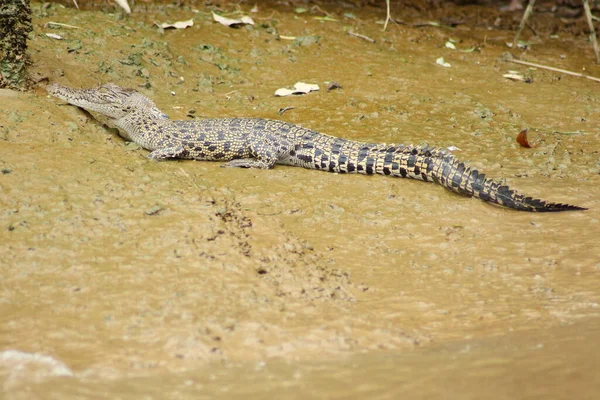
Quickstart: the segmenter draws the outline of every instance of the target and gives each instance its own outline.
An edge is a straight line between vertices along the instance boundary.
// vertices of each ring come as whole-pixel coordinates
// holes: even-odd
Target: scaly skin
[[[119,130],[121,136],[151,151],[148,157],[155,160],[174,158],[219,161],[228,161],[225,165],[231,167],[256,168],[268,169],[280,164],[341,173],[378,174],[417,179],[436,183],[459,194],[476,197],[488,202],[518,210],[544,212],[576,210],[586,210],[582,207],[550,202],[525,196],[467,166],[442,149],[422,146],[363,143],[330,136],[282,121],[252,118],[227,118],[181,121],[170,120],[152,101],[135,90],[124,88],[111,84],[89,89],[74,89],[55,84],[46,88],[50,94],[89,112],[100,121]]]

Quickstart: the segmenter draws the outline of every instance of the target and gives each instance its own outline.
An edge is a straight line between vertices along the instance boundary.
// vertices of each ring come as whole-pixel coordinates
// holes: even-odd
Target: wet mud
[[[254,14],[249,4],[163,6],[142,4],[128,17],[102,3],[99,11],[33,3],[35,33],[29,44],[36,76],[73,87],[89,87],[110,81],[142,91],[173,119],[240,116],[280,119],[333,135],[362,141],[457,146],[456,157],[532,196],[587,207],[589,211],[545,214],[515,212],[451,193],[436,185],[402,179],[333,174],[282,166],[267,171],[221,168],[220,163],[184,161],[152,162],[144,149],[125,141],[84,112],[46,95],[43,80],[33,93],[0,91],[0,182],[1,226],[0,379],[5,398],[121,397],[228,398],[253,394],[282,398],[362,396],[385,398],[411,397],[512,398],[543,396],[590,399],[600,388],[596,375],[600,354],[594,343],[600,332],[600,201],[600,140],[597,119],[600,109],[597,83],[502,61],[520,15],[480,6],[441,6],[436,12],[419,9],[418,4],[394,11],[396,19],[419,26],[393,24],[382,33],[384,9],[371,6],[348,8],[343,3],[325,3],[302,14],[294,11],[298,4],[260,4]],[[539,37],[526,37],[530,47],[512,54],[533,62],[600,76],[579,20],[562,25],[545,12],[536,21]],[[256,19],[255,27],[227,28],[212,21],[212,9],[234,18],[238,9]],[[274,91],[299,81],[319,84],[322,90],[302,96],[274,97]],[[194,26],[180,30],[161,30],[154,24],[194,19]],[[522,148],[514,139],[522,128],[529,128],[533,149]],[[426,20],[447,21],[459,15],[461,23],[452,28],[418,24]],[[509,69],[522,73],[532,83],[516,82],[502,77]],[[375,39],[374,43],[349,34],[348,30]],[[448,69],[435,62],[440,56],[451,65]],[[334,80],[342,89],[324,90]],[[451,38],[459,50],[444,47]]]

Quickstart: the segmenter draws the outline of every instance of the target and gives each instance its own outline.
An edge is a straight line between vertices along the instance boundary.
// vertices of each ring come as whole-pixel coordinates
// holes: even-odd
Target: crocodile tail
[[[475,197],[485,201],[501,205],[510,208],[523,211],[538,212],[552,212],[582,210],[587,208],[566,204],[549,202],[544,200],[528,197],[520,193],[497,181],[488,178],[483,174],[467,166],[451,155],[447,154],[435,159],[430,160],[435,165],[431,171],[431,177],[433,181],[438,183],[448,189],[463,195]]]

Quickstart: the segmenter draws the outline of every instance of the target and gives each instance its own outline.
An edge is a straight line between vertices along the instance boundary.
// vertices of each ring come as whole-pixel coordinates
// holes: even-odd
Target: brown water
[[[86,87],[110,81],[144,91],[172,118],[231,116],[278,118],[334,135],[365,141],[430,144],[460,147],[459,158],[533,196],[589,207],[589,211],[546,215],[514,212],[450,193],[435,185],[399,179],[331,174],[280,166],[270,171],[222,169],[218,163],[179,161],[156,163],[145,159],[146,152],[126,142],[81,111],[48,97],[42,87],[34,93],[0,92],[1,233],[0,378],[5,398],[109,397],[114,398],[312,397],[331,398],[596,398],[600,390],[598,335],[600,331],[600,208],[599,97],[597,83],[501,62],[511,31],[487,28],[495,13],[513,22],[519,17],[485,8],[455,8],[467,21],[455,29],[397,26],[381,33],[382,9],[320,5],[340,21],[323,23],[309,14],[293,14],[293,7],[260,5],[254,28],[231,29],[212,23],[209,9],[150,7],[123,19],[116,14],[36,6],[31,52],[36,72],[64,85]],[[600,76],[584,37],[563,32],[556,40],[544,36],[523,56],[528,60]],[[302,97],[276,98],[272,92],[300,80],[321,84],[322,90]],[[151,23],[195,18],[195,25],[185,30],[159,32]],[[526,126],[539,141],[534,149],[522,149],[513,139]],[[501,76],[510,68],[534,77],[531,84],[508,81]],[[449,37],[460,39],[459,48],[478,47],[479,51],[464,53],[442,47]],[[279,40],[276,36],[319,36],[318,43]],[[44,28],[49,21],[75,25],[83,29]],[[348,28],[377,40],[375,44],[347,35]],[[408,9],[397,11],[397,18],[423,21]],[[326,92],[324,81],[337,81],[344,89]],[[434,62],[443,56],[453,67],[445,69]],[[45,37],[48,32],[62,34],[63,42]],[[277,110],[287,106],[296,107],[279,117]]]

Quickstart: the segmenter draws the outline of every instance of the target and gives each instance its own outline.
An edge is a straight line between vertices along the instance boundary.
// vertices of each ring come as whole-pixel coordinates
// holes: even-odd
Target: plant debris
[[[327,84],[327,88],[326,90],[327,92],[338,89],[342,89],[342,86],[338,83],[334,81],[330,81],[332,82],[324,82]]]
[[[371,43],[375,43],[376,42],[375,39],[373,39],[367,36],[353,32],[354,31],[348,31],[348,34],[352,36],[360,38],[367,41]]]
[[[292,106],[287,106],[289,107],[280,108],[278,111],[278,115],[282,116],[285,112],[296,108]]]
[[[131,10],[128,4],[127,0],[115,0],[115,1],[120,7],[124,9],[125,13],[130,14],[131,12]]]
[[[193,19],[188,19],[190,20],[182,21],[178,21],[171,24],[169,23],[163,23],[159,24],[155,22],[155,26],[156,25],[163,29],[175,28],[176,29],[183,29],[188,27],[193,26]]]
[[[451,64],[446,62],[445,61],[443,57],[438,57],[440,58],[436,59],[436,64],[447,68],[451,67]]]
[[[215,21],[225,26],[234,27],[234,28],[239,26],[240,25],[247,25],[245,24],[253,25],[255,24],[252,18],[248,16],[243,16],[239,19],[233,19],[221,16],[213,12],[212,14]]]
[[[306,94],[312,91],[316,91],[320,90],[319,85],[315,84],[310,84],[302,82],[297,82],[293,87],[293,89],[283,88],[277,89],[275,92],[275,96],[284,97],[284,96],[297,95]]]
[[[516,140],[519,144],[521,146],[527,148],[532,148],[533,146],[529,143],[527,135],[528,131],[528,127],[520,132],[519,133],[516,138]]]

